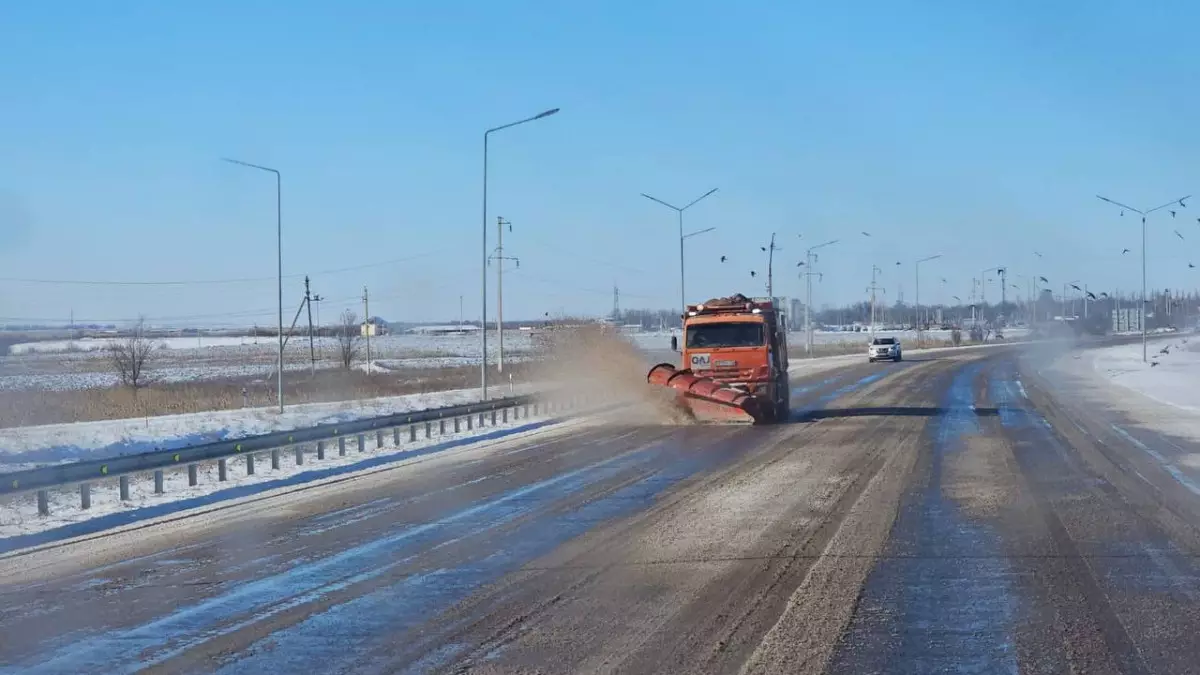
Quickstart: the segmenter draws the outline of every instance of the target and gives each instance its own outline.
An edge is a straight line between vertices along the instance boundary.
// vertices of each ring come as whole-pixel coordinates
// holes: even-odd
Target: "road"
[[[443,453],[368,476],[0,561],[0,672],[42,673],[119,672],[464,672],[877,673],[991,672],[1200,673],[1200,563],[1200,481],[1181,468],[1197,449],[1072,402],[1075,383],[1048,379],[1042,357],[1002,348],[916,356],[898,364],[856,365],[794,381],[792,422],[770,427],[664,426],[580,423],[527,437]]]

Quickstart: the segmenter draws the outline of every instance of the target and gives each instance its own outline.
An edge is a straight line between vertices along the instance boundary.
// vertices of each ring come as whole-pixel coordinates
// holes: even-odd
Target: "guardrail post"
[[[81,508],[85,510],[90,509],[91,505],[91,488],[90,483],[85,482],[80,484]]]
[[[535,416],[539,414],[539,406],[537,402],[533,402],[533,413]]]
[[[254,475],[255,471],[255,456],[252,454],[247,454],[246,457],[246,467],[247,475]]]
[[[128,475],[123,475],[119,477],[119,485],[120,501],[130,501],[130,487]]]
[[[392,427],[393,437],[393,446],[399,447],[401,443],[400,434],[400,427]]]
[[[188,472],[188,476],[189,486],[196,486],[198,483],[198,466],[195,464],[189,464],[187,468]],[[248,471],[252,473],[253,464],[252,461],[248,465]]]
[[[317,441],[317,460],[325,460],[325,441]]]
[[[365,451],[365,435],[360,433],[357,437],[358,450],[360,453]]]
[[[494,408],[491,412],[491,422],[492,426],[496,426],[497,424],[497,412]]]
[[[502,409],[502,422],[506,424],[507,424],[509,420],[508,417],[509,417],[508,413],[508,409],[507,407]]]
[[[425,423],[425,438],[427,439],[431,438],[431,434],[432,426],[431,422],[427,421]]]
[[[414,425],[410,425],[409,430],[410,442],[415,442],[417,439],[417,427]]]
[[[459,417],[455,417],[453,421],[454,421],[454,433],[458,433],[461,431],[460,426],[460,419]]]
[[[529,417],[530,411],[530,407],[528,403],[523,406],[523,410],[522,417],[527,419]]]
[[[439,418],[439,435],[445,435],[446,431],[446,426],[444,418]]]
[[[376,444],[377,449],[384,447],[384,430],[381,429],[377,431],[376,437],[377,445]]]
[[[338,438],[339,456],[346,456],[346,442],[344,436],[341,436]]]
[[[48,493],[46,490],[39,490],[37,494],[38,515],[43,516],[49,516]]]
[[[469,431],[473,429],[473,416],[468,414],[466,417],[467,430]]]
[[[303,465],[304,461],[303,446],[302,444],[297,444],[294,449],[295,453],[295,462],[297,466]]]
[[[485,426],[485,413],[479,413],[478,423],[480,428],[483,429]]]
[[[276,470],[280,469],[280,452],[277,448],[271,450],[271,461],[272,469]]]
[[[228,476],[227,465],[227,459],[222,458],[218,460],[218,480],[222,482],[226,481]]]
[[[160,469],[154,471],[154,476],[155,494],[162,494],[165,492],[164,483],[164,471]]]

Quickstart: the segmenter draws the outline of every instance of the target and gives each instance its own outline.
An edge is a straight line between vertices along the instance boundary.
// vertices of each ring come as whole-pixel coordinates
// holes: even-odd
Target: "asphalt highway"
[[[1048,377],[1043,356],[1003,348],[909,356],[901,363],[855,365],[794,380],[791,422],[763,427],[628,425],[619,419],[567,425],[505,441],[440,453],[375,473],[205,514],[0,559],[0,673],[140,672],[489,673],[541,672],[704,673],[1200,673],[1200,479],[1187,468],[1200,449],[1077,402],[1077,383]]]

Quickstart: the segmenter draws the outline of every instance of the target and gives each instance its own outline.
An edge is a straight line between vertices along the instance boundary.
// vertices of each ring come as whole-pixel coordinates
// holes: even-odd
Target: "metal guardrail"
[[[306,447],[314,446],[317,460],[324,459],[326,450],[335,444],[339,455],[346,455],[347,438],[355,438],[360,452],[366,450],[368,433],[374,432],[376,448],[385,446],[385,433],[390,430],[394,446],[401,447],[401,429],[407,428],[409,442],[417,441],[419,428],[423,426],[423,438],[432,438],[435,422],[439,435],[447,434],[447,421],[452,423],[454,432],[474,429],[477,415],[479,428],[508,422],[510,415],[517,420],[544,413],[556,412],[575,407],[576,399],[565,402],[525,395],[475,403],[409,412],[197,445],[184,448],[126,455],[99,460],[91,460],[0,474],[0,496],[37,492],[39,514],[49,514],[48,490],[79,485],[81,508],[90,509],[91,483],[116,478],[120,483],[120,499],[129,500],[129,474],[154,471],[155,493],[164,493],[164,470],[187,467],[190,486],[198,483],[198,464],[217,460],[219,481],[226,480],[228,458],[245,458],[247,474],[255,473],[255,454],[270,451],[272,469],[279,469],[282,450],[294,447],[297,465],[303,464]]]

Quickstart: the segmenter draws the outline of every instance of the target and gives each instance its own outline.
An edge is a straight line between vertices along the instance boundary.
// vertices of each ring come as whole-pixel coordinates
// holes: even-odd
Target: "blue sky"
[[[638,196],[642,191],[681,204],[715,186],[721,190],[687,214],[687,229],[718,228],[687,243],[689,300],[732,292],[761,293],[766,261],[758,247],[779,233],[777,295],[799,295],[795,265],[806,243],[840,238],[821,258],[817,304],[860,300],[874,264],[884,267],[889,300],[912,296],[912,260],[939,252],[945,257],[922,267],[923,301],[969,295],[971,276],[994,265],[1109,290],[1139,285],[1138,248],[1138,222],[1097,201],[1097,192],[1138,205],[1154,205],[1200,189],[1196,176],[1199,48],[1187,32],[1200,10],[1183,2],[973,3],[935,2],[794,3],[642,2],[519,2],[225,2],[7,3],[0,15],[0,278],[127,281],[261,279],[237,283],[116,287],[0,281],[0,317],[119,319],[144,314],[153,319],[250,323],[274,321],[274,191],[270,176],[224,164],[217,158],[232,156],[282,169],[285,275],[311,274],[330,318],[370,286],[373,313],[400,320],[457,319],[460,294],[468,318],[479,314],[482,130],[558,106],[555,116],[492,138],[489,215],[512,221],[505,252],[521,258],[521,269],[505,275],[506,317],[605,313],[617,283],[625,306],[674,307],[678,301],[678,247],[674,213]],[[1151,221],[1150,285],[1199,288],[1200,198],[1189,209]],[[302,294],[302,279],[289,275],[284,292],[293,308]]]

